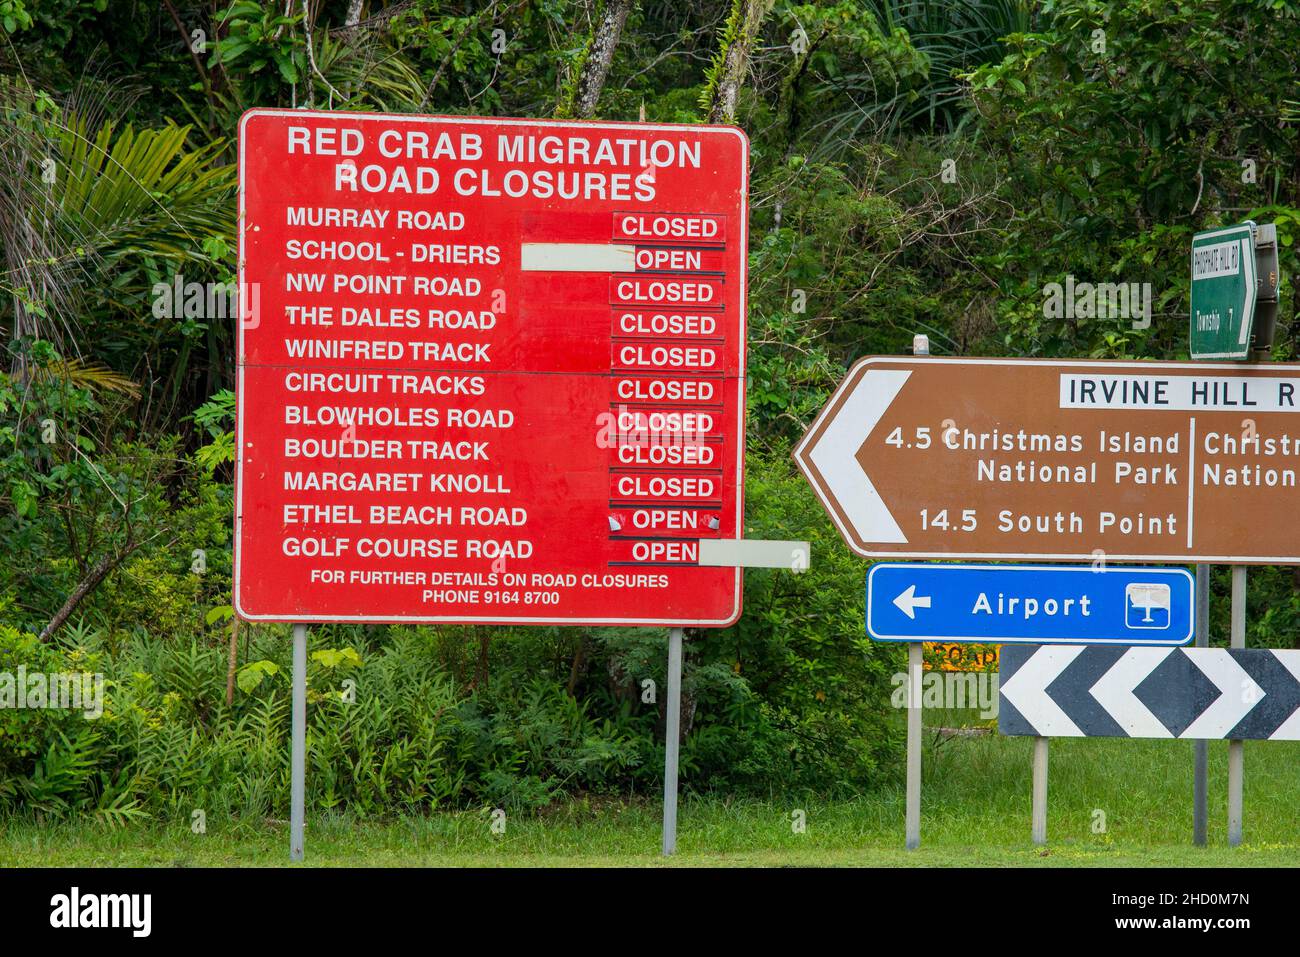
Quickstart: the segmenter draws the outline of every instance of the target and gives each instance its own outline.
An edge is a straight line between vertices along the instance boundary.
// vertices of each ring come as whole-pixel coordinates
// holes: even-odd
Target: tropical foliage
[[[898,733],[890,693],[899,653],[863,639],[862,562],[852,559],[789,460],[790,447],[855,357],[907,351],[916,332],[950,355],[1185,357],[1189,237],[1195,230],[1250,218],[1278,224],[1284,282],[1275,357],[1294,357],[1300,152],[1296,86],[1300,7],[1294,0],[974,0],[970,2],[642,0],[630,6],[593,111],[601,118],[699,123],[730,103],[752,141],[747,535],[814,541],[808,574],[749,573],[743,619],[691,642],[687,657],[683,784],[724,793],[850,792],[879,786],[897,772]],[[236,621],[229,607],[234,324],[226,314],[155,309],[160,285],[232,281],[235,268],[235,137],[240,113],[253,105],[543,117],[573,112],[608,0],[0,0],[0,330],[5,352],[0,398],[0,668],[91,671],[105,675],[103,718],[0,710],[0,806],[47,815],[92,814],[111,822],[204,809],[252,820],[286,813],[287,631]],[[310,707],[313,802],[368,813],[448,807],[541,807],[584,791],[652,794],[662,758],[663,703],[643,699],[643,680],[663,681],[663,636],[642,630],[332,627],[314,631]],[[1049,316],[1043,287],[1066,278],[1152,284],[1152,322]],[[1284,569],[1252,571],[1251,643],[1293,646],[1300,621],[1300,583]],[[1213,603],[1215,628],[1226,624],[1226,602]],[[742,48],[746,69],[727,72]]]

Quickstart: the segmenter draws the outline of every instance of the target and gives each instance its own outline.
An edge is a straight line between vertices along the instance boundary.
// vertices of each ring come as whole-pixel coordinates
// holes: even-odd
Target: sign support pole
[[[667,856],[674,854],[676,849],[676,838],[680,733],[681,691],[683,643],[684,632],[682,628],[669,628],[668,681],[668,694],[665,731],[665,762],[662,855]]]
[[[1252,311],[1259,307],[1255,302],[1258,291],[1266,301],[1256,322],[1252,344],[1254,362],[1265,362],[1270,358],[1276,315],[1277,286],[1279,278],[1276,255],[1276,235],[1275,224],[1251,229],[1251,245],[1256,268],[1248,281],[1253,283],[1262,279],[1259,289],[1249,289]],[[1242,843],[1243,829],[1244,742],[1233,738],[1228,745],[1228,846],[1236,847]],[[1234,565],[1232,569],[1230,647],[1245,649],[1247,565]],[[1253,316],[1242,315],[1248,329]],[[1264,275],[1259,277],[1260,265]]]
[[[1228,846],[1238,846],[1242,843],[1243,811],[1244,747],[1243,741],[1234,739],[1228,742]],[[1245,648],[1247,565],[1234,565],[1232,569],[1231,612],[1231,636],[1230,643],[1232,648]]]
[[[304,860],[305,780],[306,688],[307,629],[306,624],[294,624],[293,630],[292,673],[292,717],[290,859],[296,862]]]
[[[1203,738],[1193,741],[1194,755],[1193,816],[1193,845],[1205,847],[1208,840],[1208,741]],[[1209,591],[1211,565],[1196,564],[1196,596],[1195,647],[1209,647]]]
[[[1034,737],[1032,776],[1032,842],[1037,845],[1045,845],[1047,841],[1047,810],[1049,738],[1042,736]]]
[[[923,645],[919,642],[909,642],[908,647],[908,674],[906,758],[906,806],[905,815],[906,849],[914,850],[920,847],[922,737],[922,704],[921,700],[923,657]]]
[[[909,642],[908,647],[908,675],[906,761],[905,845],[908,850],[918,849],[920,845],[922,744],[922,697],[923,645],[919,642]],[[916,334],[913,341],[913,354],[919,356],[930,356],[928,335]]]

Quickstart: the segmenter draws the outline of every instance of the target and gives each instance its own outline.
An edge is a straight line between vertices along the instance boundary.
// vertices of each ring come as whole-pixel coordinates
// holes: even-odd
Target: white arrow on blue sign
[[[1182,645],[1192,640],[1194,625],[1194,577],[1184,568],[908,563],[879,562],[870,567],[866,584],[866,630],[876,641],[925,642]]]

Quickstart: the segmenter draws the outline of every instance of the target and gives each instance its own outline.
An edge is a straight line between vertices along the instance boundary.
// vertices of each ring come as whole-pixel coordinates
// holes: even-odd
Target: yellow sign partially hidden
[[[922,644],[924,649],[924,666],[926,670],[954,671],[959,672],[996,672],[998,668],[1000,645],[927,642]]]

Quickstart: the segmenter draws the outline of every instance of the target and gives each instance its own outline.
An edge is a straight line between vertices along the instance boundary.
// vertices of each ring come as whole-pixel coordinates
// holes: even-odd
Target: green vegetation
[[[346,811],[359,816],[453,808],[502,808],[511,813],[539,811],[580,794],[653,794],[661,781],[663,754],[660,708],[641,702],[639,681],[647,676],[664,686],[660,636],[626,629],[585,636],[616,669],[609,689],[578,698],[566,688],[568,637],[550,629],[548,642],[524,629],[495,632],[490,670],[457,629],[404,628],[380,635],[349,628],[313,629],[308,670],[310,807],[320,811]],[[48,819],[90,814],[112,824],[169,818],[196,806],[221,819],[253,820],[288,814],[289,645],[286,627],[247,629],[232,704],[226,705],[226,649],[199,641],[132,633],[114,647],[105,632],[70,625],[50,644],[0,625],[0,672],[103,673],[103,702],[76,710],[0,709],[0,801]],[[870,706],[890,695],[888,672],[847,647],[790,638],[778,649],[734,635],[761,674],[775,656],[806,655],[801,681],[772,682],[761,696],[732,669],[706,664],[692,671],[689,692],[701,713],[681,752],[682,770],[722,793],[851,793],[853,780],[869,778],[897,738],[889,710]],[[838,705],[808,714],[798,705],[813,686]],[[103,711],[90,721],[83,711]]]
[[[1034,847],[1029,840],[1030,740],[991,736],[951,738],[927,747],[921,849],[909,853],[902,848],[903,799],[900,787],[836,801],[687,797],[680,808],[678,856],[666,862],[659,856],[660,810],[656,797],[607,799],[584,794],[542,813],[506,817],[505,834],[494,834],[489,810],[384,818],[318,813],[308,815],[306,860],[310,866],[776,866],[793,864],[807,866],[1296,866],[1300,861],[1300,821],[1287,809],[1298,784],[1300,744],[1246,743],[1246,844],[1234,850],[1225,846],[1226,745],[1212,744],[1210,766],[1210,846],[1191,846],[1191,746],[1188,742],[1055,740],[1052,744],[1048,847]],[[69,823],[8,822],[0,839],[0,862],[18,865],[280,866],[287,857],[287,826],[282,818],[234,821],[210,814],[205,833],[193,833],[190,811],[182,809],[173,815],[129,830]],[[806,831],[794,832],[792,813],[805,812]],[[1099,810],[1105,814],[1105,833],[1094,833]]]
[[[974,0],[970,2],[650,0],[632,3],[617,37],[598,36],[614,0],[324,0],[287,4],[262,0],[0,0],[0,656],[0,668],[95,670],[106,677],[103,719],[42,711],[0,711],[0,859],[278,861],[281,835],[261,822],[287,816],[287,629],[235,622],[230,604],[235,321],[220,305],[159,310],[159,288],[234,281],[236,136],[239,115],[252,106],[543,117],[567,113],[664,122],[735,121],[752,139],[746,535],[813,541],[808,574],[746,573],[744,617],[687,644],[682,779],[699,794],[683,811],[683,861],[1037,863],[1018,824],[1028,793],[1027,742],[976,738],[942,745],[927,796],[926,849],[914,859],[896,851],[902,737],[889,699],[904,653],[863,636],[863,573],[790,461],[790,448],[854,358],[907,351],[916,332],[929,334],[936,354],[1185,358],[1191,233],[1246,218],[1278,223],[1283,281],[1275,359],[1296,357],[1300,214],[1300,133],[1296,90],[1300,5],[1294,0]],[[641,681],[663,682],[664,637],[658,631],[327,626],[312,631],[309,792],[313,853],[322,861],[416,862],[414,847],[488,863],[499,848],[479,833],[485,808],[507,809],[513,861],[653,854],[664,705],[641,700]],[[1223,852],[1182,850],[1186,747],[1081,741],[1059,745],[1050,862],[1228,861]],[[1248,746],[1247,858],[1280,863],[1293,858],[1293,748]],[[1043,309],[1046,284],[1077,280],[1152,284],[1150,327],[1121,316],[1063,318]],[[1300,579],[1284,568],[1251,570],[1249,644],[1293,648],[1300,625]],[[1216,644],[1227,636],[1227,569],[1217,570],[1211,613]],[[781,835],[787,804],[811,809],[808,835]],[[192,809],[207,810],[208,844],[187,832]],[[1105,838],[1087,831],[1092,807],[1110,815]]]

